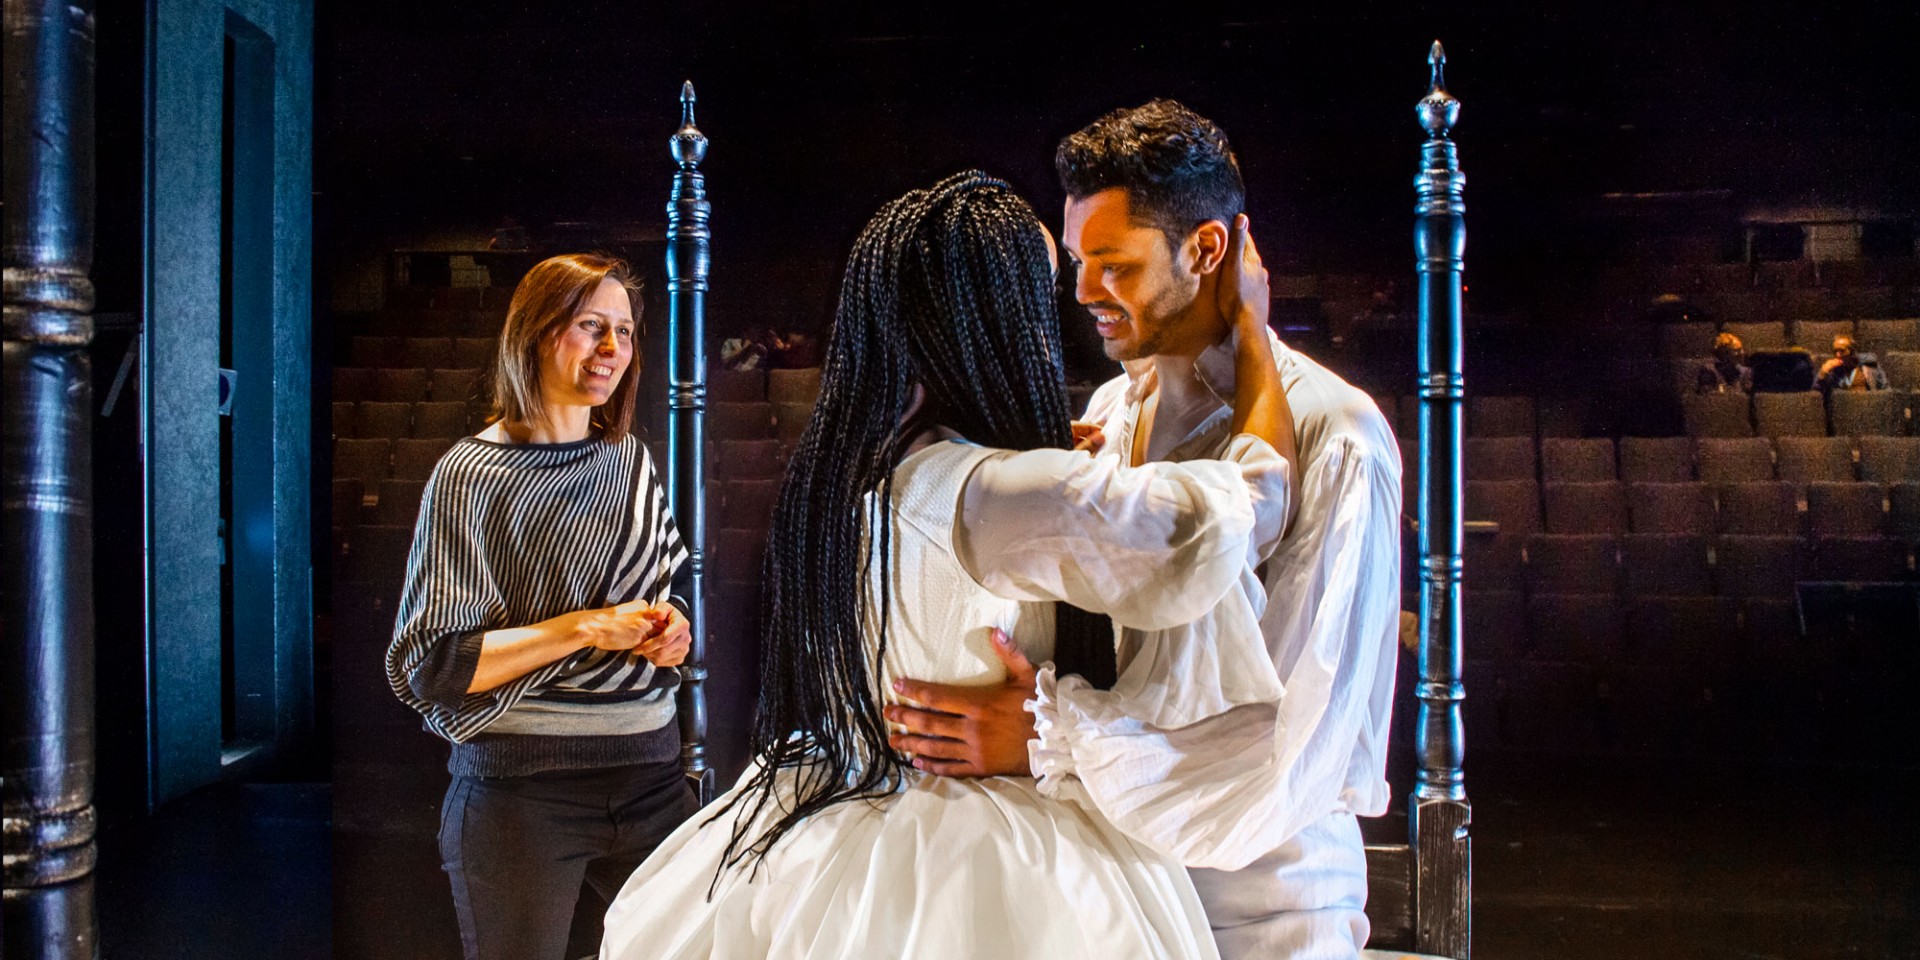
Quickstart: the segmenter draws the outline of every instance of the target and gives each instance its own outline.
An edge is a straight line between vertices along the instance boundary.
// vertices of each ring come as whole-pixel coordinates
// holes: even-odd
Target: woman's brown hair
[[[491,417],[512,422],[544,424],[545,414],[541,399],[542,352],[576,316],[604,280],[613,279],[626,289],[637,327],[642,311],[638,281],[623,260],[597,254],[566,254],[547,259],[531,268],[516,288],[509,307],[488,386]],[[595,408],[592,421],[607,442],[620,442],[630,432],[642,360],[636,328],[633,358],[605,405]]]

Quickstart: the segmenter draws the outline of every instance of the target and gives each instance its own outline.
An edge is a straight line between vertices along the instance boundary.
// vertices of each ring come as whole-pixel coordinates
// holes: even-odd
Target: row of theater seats
[[[1465,440],[1463,469],[1466,480],[1538,480],[1548,482],[1589,482],[1619,480],[1630,482],[1671,483],[1699,480],[1710,484],[1781,479],[1798,482],[1863,480],[1880,483],[1920,481],[1920,437],[1861,436],[1853,437],[1638,438],[1566,438],[1476,437]],[[1404,462],[1417,468],[1413,441],[1401,439]]]
[[[337,438],[386,439],[409,438],[448,438],[470,435],[485,426],[486,406],[476,401],[468,402],[452,401],[438,402],[424,401],[416,403],[376,401],[351,402],[335,401],[332,405],[332,437]]]
[[[1774,534],[1819,537],[1887,537],[1911,544],[1920,541],[1920,482],[1889,483],[1820,481],[1804,485],[1786,481],[1641,483],[1612,481],[1539,483],[1522,481],[1467,481],[1465,495],[1466,519],[1498,523],[1500,533],[1613,534]]]
[[[1668,533],[1589,534],[1507,533],[1490,536],[1469,535],[1466,556],[1466,583],[1497,589],[1523,588],[1526,593],[1577,594],[1613,597],[1694,596],[1748,597],[1791,601],[1800,582],[1905,583],[1913,581],[1913,541],[1874,536],[1846,535],[1811,538],[1793,535]]]
[[[392,367],[388,368],[338,367],[333,370],[332,400],[338,402],[378,401],[383,402],[465,402],[475,399],[482,368],[470,367]]]
[[[498,348],[498,337],[400,336],[358,335],[352,338],[348,360],[350,366],[372,368],[408,367],[421,368],[482,368],[491,363]]]
[[[1686,433],[1695,437],[1900,435],[1912,434],[1916,414],[1920,412],[1920,393],[1900,389],[1881,391],[1836,391],[1828,395],[1818,391],[1738,393],[1684,394],[1681,400]],[[1920,364],[1913,373],[1920,377]]]
[[[1699,357],[1710,353],[1713,341],[1719,332],[1732,333],[1741,339],[1747,352],[1788,350],[1798,346],[1817,356],[1829,355],[1833,338],[1840,336],[1854,337],[1861,351],[1884,355],[1893,351],[1920,351],[1920,318],[1898,319],[1822,320],[1797,321],[1790,325],[1779,321],[1714,323],[1698,321],[1684,321],[1659,324],[1658,333],[1661,356],[1675,360]]]

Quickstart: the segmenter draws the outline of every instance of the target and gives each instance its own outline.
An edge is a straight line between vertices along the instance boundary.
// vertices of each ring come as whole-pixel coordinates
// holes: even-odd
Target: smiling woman
[[[583,439],[597,426],[607,442],[618,443],[626,437],[634,408],[637,378],[623,375],[633,363],[637,283],[623,261],[589,254],[571,254],[550,258],[533,268],[515,291],[501,339],[490,391],[493,424],[479,436],[498,442],[563,442]]]
[[[634,281],[620,260],[568,254],[545,261],[531,269],[511,301],[490,386],[494,423],[458,443],[436,464],[423,496],[386,671],[393,692],[452,745],[448,766],[453,778],[442,808],[440,850],[469,960],[562,955],[583,881],[607,897],[695,806],[680,770],[674,695],[691,641],[687,618],[667,597],[687,557],[645,446],[628,432],[635,400]]]

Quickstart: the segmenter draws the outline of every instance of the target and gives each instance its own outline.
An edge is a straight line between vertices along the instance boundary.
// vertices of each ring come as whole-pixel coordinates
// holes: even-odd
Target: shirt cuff
[[[484,630],[473,630],[445,637],[430,647],[428,655],[414,670],[409,680],[415,697],[446,710],[457,712],[465,705],[476,673],[484,638]]]
[[[1024,707],[1034,715],[1036,737],[1028,743],[1030,765],[1037,787],[1043,796],[1056,799],[1064,798],[1068,782],[1077,784],[1073,755],[1074,735],[1072,718],[1061,716],[1061,706],[1058,700],[1059,684],[1085,684],[1084,680],[1076,676],[1057,678],[1055,665],[1050,662],[1042,665],[1037,672],[1034,698],[1025,702]]]

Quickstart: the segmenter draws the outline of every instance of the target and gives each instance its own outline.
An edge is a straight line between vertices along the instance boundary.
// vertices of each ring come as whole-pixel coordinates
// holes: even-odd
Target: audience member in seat
[[[1698,393],[1721,393],[1737,391],[1750,394],[1753,390],[1753,370],[1745,364],[1744,345],[1738,336],[1731,333],[1721,333],[1716,336],[1713,346],[1713,362],[1699,366],[1696,387]]]
[[[1843,390],[1889,390],[1889,383],[1875,356],[1856,352],[1853,338],[1841,334],[1833,339],[1833,356],[1820,367],[1817,385],[1822,391]]]

